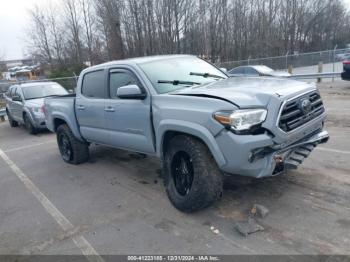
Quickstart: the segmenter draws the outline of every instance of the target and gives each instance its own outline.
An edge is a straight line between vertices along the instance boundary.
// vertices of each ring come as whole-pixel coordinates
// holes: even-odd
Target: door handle
[[[106,107],[104,110],[107,112],[115,112],[115,108],[110,106]]]
[[[77,108],[79,110],[85,110],[85,106],[81,105],[78,105]]]

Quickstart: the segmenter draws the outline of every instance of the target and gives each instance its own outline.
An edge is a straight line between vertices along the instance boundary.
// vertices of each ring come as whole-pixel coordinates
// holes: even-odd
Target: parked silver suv
[[[11,127],[15,127],[19,124],[24,124],[24,125],[30,134],[36,134],[40,129],[44,129],[46,128],[44,112],[44,98],[46,97],[69,94],[62,86],[54,82],[37,82],[33,83],[27,83],[12,85],[5,94],[6,104],[6,110]]]

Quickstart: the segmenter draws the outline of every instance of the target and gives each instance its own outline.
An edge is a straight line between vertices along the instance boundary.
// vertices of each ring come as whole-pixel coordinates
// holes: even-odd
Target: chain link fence
[[[304,53],[281,56],[261,58],[234,61],[230,61],[218,63],[218,67],[224,67],[229,70],[236,67],[244,65],[265,65],[277,70],[284,70],[307,67],[317,66],[321,62],[328,65],[327,71],[335,72],[339,67],[339,62],[345,58],[350,60],[350,48],[344,49],[335,49],[317,52]],[[59,83],[68,90],[74,91],[77,81],[76,75],[71,77],[67,77],[47,79],[32,80],[21,82],[0,80],[0,108],[4,106],[4,102],[3,95],[8,89],[12,85],[20,83],[38,82],[47,81],[53,81]],[[311,68],[308,72],[314,71],[316,72],[317,68]]]
[[[227,68],[229,70],[236,67],[246,65],[265,65],[273,69],[278,70],[288,70],[288,68],[296,68],[301,67],[316,66],[321,62],[324,64],[335,64],[342,61],[347,53],[349,56],[347,59],[350,59],[350,47],[346,49],[336,49],[317,52],[304,53],[296,54],[287,54],[283,56],[260,58],[235,61],[221,62],[218,66]]]

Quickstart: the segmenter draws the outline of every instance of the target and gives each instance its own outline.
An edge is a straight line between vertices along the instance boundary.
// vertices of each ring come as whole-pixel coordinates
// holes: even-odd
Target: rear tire
[[[169,199],[174,206],[181,211],[190,213],[207,207],[217,200],[222,197],[223,189],[223,180],[222,175],[216,164],[216,163],[206,145],[197,139],[189,136],[181,135],[175,137],[170,141],[164,156],[163,166],[164,182],[167,194]]]
[[[8,118],[9,123],[11,127],[18,127],[18,122],[14,120],[13,119],[9,111],[6,109],[6,111]]]
[[[29,118],[25,113],[23,117],[24,119],[24,123],[25,127],[29,134],[33,135],[37,134],[38,130],[34,127],[30,119]]]
[[[66,124],[63,124],[58,127],[56,132],[57,134],[57,141],[60,152],[63,160],[68,163],[77,165],[88,161],[89,157],[89,148],[87,144],[82,142],[76,138],[70,129]]]

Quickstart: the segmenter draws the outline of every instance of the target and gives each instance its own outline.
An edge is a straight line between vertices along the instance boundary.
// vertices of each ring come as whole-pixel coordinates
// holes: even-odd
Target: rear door
[[[152,128],[150,94],[144,99],[124,99],[118,98],[117,93],[118,88],[128,85],[138,85],[145,93],[147,91],[137,76],[130,70],[126,68],[114,68],[109,70],[108,76],[109,98],[106,103],[106,115],[105,113],[110,135],[110,144],[115,147],[146,153],[155,153]]]
[[[11,114],[12,112],[12,91],[15,87],[16,86],[11,86],[7,92],[6,95],[6,105],[7,109]]]
[[[81,86],[81,92],[79,92],[76,98],[75,109],[78,122],[82,136],[87,140],[91,142],[95,142],[108,145],[109,144],[109,140],[107,123],[105,117],[105,104],[107,96],[106,71],[104,69],[84,73]]]

